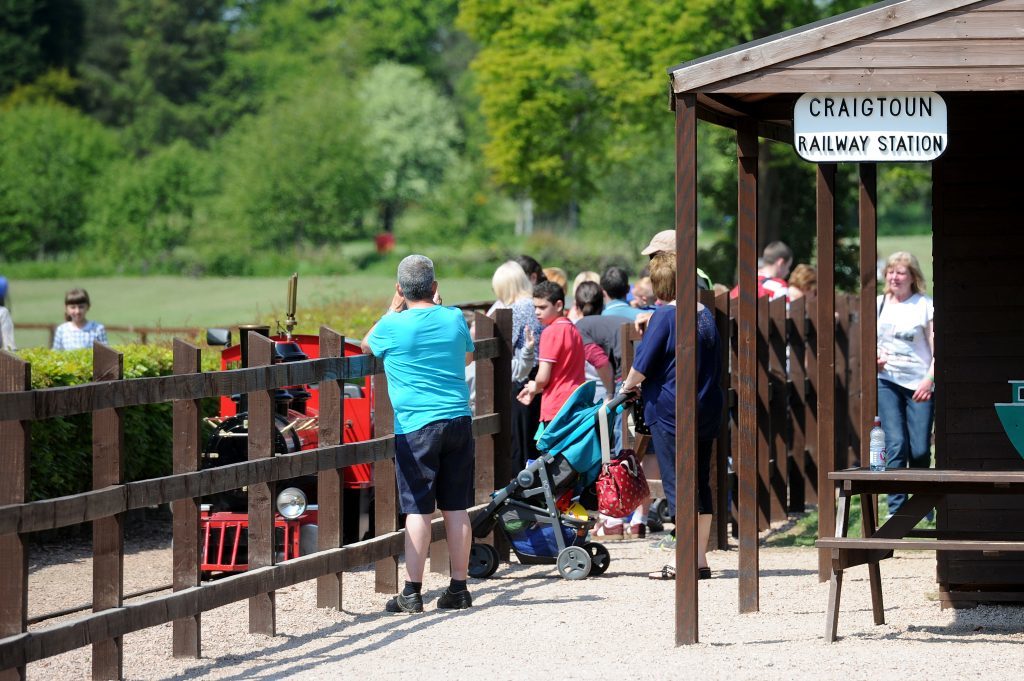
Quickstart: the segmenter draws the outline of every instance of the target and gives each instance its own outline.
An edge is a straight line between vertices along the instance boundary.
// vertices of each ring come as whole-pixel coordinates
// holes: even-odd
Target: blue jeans
[[[912,398],[914,391],[883,379],[878,379],[878,409],[882,427],[885,433],[887,469],[915,468],[928,468],[930,464],[930,454],[931,434],[934,417],[934,399],[916,403]],[[895,513],[906,500],[906,494],[888,494],[888,513]]]

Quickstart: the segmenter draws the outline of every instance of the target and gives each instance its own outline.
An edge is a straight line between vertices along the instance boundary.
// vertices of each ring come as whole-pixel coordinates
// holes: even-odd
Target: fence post
[[[756,454],[757,468],[758,530],[762,531],[768,528],[772,519],[772,491],[771,460],[771,421],[770,403],[772,386],[769,380],[769,335],[770,311],[768,297],[762,296],[755,301],[757,308],[756,364],[757,382],[757,437]]]
[[[769,337],[770,351],[769,378],[771,387],[770,408],[772,462],[770,471],[771,491],[771,515],[773,519],[786,519],[788,504],[787,490],[788,486],[787,411],[788,392],[786,342],[786,300],[780,297],[769,302]]]
[[[28,604],[28,554],[25,539],[21,534],[0,535],[0,638],[18,635],[26,631]],[[4,472],[0,477],[0,506],[24,503],[28,500],[28,480],[31,421],[1,421],[0,426],[0,468]],[[31,390],[30,364],[7,352],[0,352],[0,393],[10,393]],[[26,670],[24,666],[0,670],[0,681],[24,680]]]
[[[274,565],[274,483],[257,483],[248,485],[248,570]],[[271,390],[257,390],[248,393],[248,460],[252,461],[272,457],[274,453],[274,416]],[[249,598],[249,632],[274,637],[276,630],[275,592],[269,591]],[[248,367],[268,366],[272,363],[273,341],[251,329],[245,341],[248,345]]]
[[[171,503],[173,519],[173,590],[177,591],[201,585],[199,524],[200,498],[178,499]],[[172,405],[173,437],[172,448],[173,452],[172,473],[177,474],[196,472],[200,467],[200,400],[175,400]],[[172,652],[174,657],[200,658],[201,652],[201,614],[173,621]],[[175,374],[194,374],[201,371],[201,352],[199,348],[180,339],[173,339],[173,370]]]
[[[494,437],[487,436],[476,440],[475,447],[475,504],[486,503],[495,487],[496,481],[496,463]],[[494,413],[495,409],[495,359],[476,359],[475,364],[475,396],[476,412],[477,416]],[[475,337],[481,339],[496,337],[494,320],[479,312],[474,313]],[[509,482],[505,480],[502,484]]]
[[[93,612],[120,607],[123,603],[123,561],[124,551],[123,536],[124,513],[93,521]],[[93,411],[93,490],[124,484],[123,409],[111,408]],[[113,637],[93,643],[92,674],[94,679],[123,679],[123,637]],[[93,347],[93,381],[123,380],[123,355],[104,344],[96,343]]]
[[[394,442],[392,437],[391,455],[387,458],[373,463],[375,533],[377,537],[396,531],[398,522],[397,503],[396,473],[394,455]],[[383,372],[383,362],[377,359],[379,373],[373,376],[374,406],[374,438],[386,437],[394,434],[394,412],[388,393],[386,376]],[[377,593],[398,593],[398,556],[390,556],[375,562],[375,589]]]
[[[806,351],[806,324],[805,315],[807,296],[791,302],[789,319],[790,373],[792,391],[789,396],[789,403],[791,431],[791,453],[793,464],[791,471],[789,489],[789,512],[804,513],[808,483],[808,459],[806,449],[806,394],[807,390]]]
[[[322,551],[341,547],[343,543],[344,513],[344,489],[342,468],[319,471],[317,484],[318,518],[318,549]],[[342,385],[345,377],[340,375],[331,380],[325,379],[320,382],[318,432],[318,446],[322,448],[343,444],[344,404]],[[317,578],[317,607],[342,610],[343,573],[333,573]],[[320,326],[320,358],[335,357],[344,357],[345,340],[343,336],[327,326]]]
[[[494,476],[491,484],[494,489],[508,483],[517,472],[513,456],[511,437],[512,427],[512,396],[511,392],[513,344],[512,331],[513,325],[511,309],[500,309],[495,311],[494,335],[499,341],[499,352],[493,363],[493,379],[495,387],[493,410],[500,417],[500,432],[492,436],[494,450]],[[497,532],[495,536],[495,545],[501,560],[507,561],[509,557],[510,547],[503,533]]]

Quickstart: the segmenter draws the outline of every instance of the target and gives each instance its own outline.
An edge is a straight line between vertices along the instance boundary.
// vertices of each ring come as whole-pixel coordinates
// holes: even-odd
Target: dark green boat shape
[[[1009,381],[1012,388],[1012,403],[998,403],[994,405],[1005,432],[1020,456],[1024,459],[1024,380],[1013,380]]]

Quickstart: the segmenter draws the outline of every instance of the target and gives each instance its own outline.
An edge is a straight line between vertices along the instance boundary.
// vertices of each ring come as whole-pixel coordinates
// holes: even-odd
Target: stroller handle
[[[609,411],[613,411],[623,404],[630,403],[636,400],[639,394],[634,392],[626,393],[620,392],[611,400],[605,405]]]

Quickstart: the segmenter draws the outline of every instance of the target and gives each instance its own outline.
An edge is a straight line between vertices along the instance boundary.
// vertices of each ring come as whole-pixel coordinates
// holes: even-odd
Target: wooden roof
[[[789,142],[793,101],[804,92],[1024,91],[1024,0],[889,0],[669,68],[673,93],[697,93],[700,117],[733,128],[737,119],[756,118],[761,135]]]

